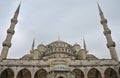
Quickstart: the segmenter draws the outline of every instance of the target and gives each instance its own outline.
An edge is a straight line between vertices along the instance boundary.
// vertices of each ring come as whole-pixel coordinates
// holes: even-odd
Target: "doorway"
[[[63,76],[59,76],[58,78],[65,78]]]

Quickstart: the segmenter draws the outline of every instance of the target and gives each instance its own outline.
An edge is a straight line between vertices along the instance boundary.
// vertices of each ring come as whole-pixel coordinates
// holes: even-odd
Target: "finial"
[[[60,41],[60,36],[58,36],[58,41]]]

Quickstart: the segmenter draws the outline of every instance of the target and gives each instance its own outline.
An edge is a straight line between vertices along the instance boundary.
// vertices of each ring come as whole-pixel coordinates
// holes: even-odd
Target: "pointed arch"
[[[89,70],[88,75],[87,73],[88,78],[102,78],[101,73],[99,72],[100,71],[95,68],[93,68]]]
[[[19,71],[17,75],[17,78],[31,78],[31,72],[27,69],[23,69]]]
[[[34,78],[47,78],[47,71],[44,69],[40,69],[37,71],[36,72],[34,76]]]
[[[57,78],[65,78],[61,76],[59,77]]]
[[[104,73],[105,77],[106,78],[118,78],[117,75],[117,74],[115,70],[111,68],[107,68]]]
[[[3,70],[0,76],[0,78],[14,78],[14,71],[12,69],[8,68],[4,70]]]
[[[75,73],[75,78],[84,78],[84,73],[79,69],[74,69],[73,72],[74,75]]]

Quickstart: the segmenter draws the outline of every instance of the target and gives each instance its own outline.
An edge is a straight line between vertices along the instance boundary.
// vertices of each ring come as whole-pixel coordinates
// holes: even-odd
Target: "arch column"
[[[84,77],[87,78],[88,78],[87,73],[85,73]]]
[[[104,72],[106,71],[102,69],[100,72],[101,73],[101,77],[104,78],[105,78]]]
[[[17,72],[14,72],[14,78],[17,78],[17,73],[19,72],[15,73]]]
[[[118,78],[120,78],[119,70],[118,69],[117,74]]]
[[[104,74],[102,74],[101,77],[104,78],[105,78]]]
[[[88,78],[87,73],[88,73],[88,69],[86,67],[83,71],[84,75],[84,78]]]
[[[34,78],[35,73],[33,73],[35,72],[31,73],[31,78]]]

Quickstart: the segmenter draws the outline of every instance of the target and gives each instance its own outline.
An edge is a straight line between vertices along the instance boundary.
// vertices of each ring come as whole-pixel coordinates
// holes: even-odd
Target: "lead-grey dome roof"
[[[20,59],[33,59],[33,55],[29,54],[27,54],[25,55]]]
[[[99,59],[97,57],[92,54],[87,54],[87,57],[86,58],[90,60],[93,59]]]

